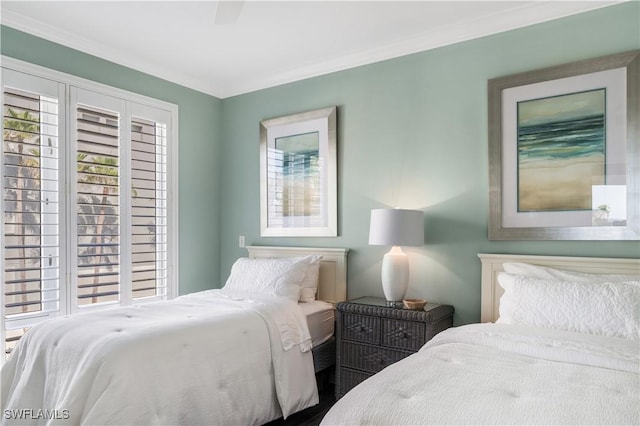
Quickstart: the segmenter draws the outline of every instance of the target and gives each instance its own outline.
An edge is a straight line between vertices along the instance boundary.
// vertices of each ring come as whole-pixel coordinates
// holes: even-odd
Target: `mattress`
[[[331,339],[334,334],[335,328],[335,311],[332,304],[324,301],[317,300],[309,303],[300,303],[298,304],[307,318],[307,322],[312,342],[312,346],[314,348]]]

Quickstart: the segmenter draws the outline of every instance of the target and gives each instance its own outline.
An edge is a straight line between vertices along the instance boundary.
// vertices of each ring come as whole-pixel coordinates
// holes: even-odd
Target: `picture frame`
[[[492,79],[488,80],[489,198],[489,240],[640,240],[640,80],[639,49],[592,59]]]
[[[266,120],[260,122],[260,217],[262,237],[337,237],[337,106],[320,109]]]

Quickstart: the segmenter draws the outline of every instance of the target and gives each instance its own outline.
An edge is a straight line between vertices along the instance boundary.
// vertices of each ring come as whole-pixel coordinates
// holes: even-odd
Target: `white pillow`
[[[508,262],[503,264],[504,271],[512,274],[535,278],[543,279],[578,282],[609,282],[636,281],[640,280],[640,275],[593,274],[564,270],[524,263],[514,262]]]
[[[315,301],[316,299],[318,284],[320,261],[321,263],[322,256],[318,255],[310,256],[310,260],[301,286],[300,301],[309,303]]]
[[[595,282],[577,282],[539,279],[501,272],[498,276],[498,282],[505,292],[500,301],[499,318],[495,323],[508,324],[518,324],[579,332],[589,334],[617,337],[640,340],[640,281],[593,283]]]
[[[312,256],[303,257],[270,259],[259,259],[239,258],[232,267],[230,275],[223,288],[224,291],[232,291],[264,295],[285,297],[297,302],[300,296],[300,288]]]

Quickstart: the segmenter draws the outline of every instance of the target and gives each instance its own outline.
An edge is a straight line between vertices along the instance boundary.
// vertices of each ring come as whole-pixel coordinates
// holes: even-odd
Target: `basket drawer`
[[[341,358],[343,366],[361,370],[366,372],[375,373],[380,371],[389,365],[394,363],[411,354],[394,350],[348,342],[343,342]]]
[[[382,320],[382,345],[390,347],[415,351],[419,350],[426,342],[426,325],[422,322],[406,321],[386,318]]]
[[[380,317],[367,316],[354,314],[342,314],[342,339],[375,344],[380,344]]]
[[[343,368],[340,373],[340,393],[338,397],[342,396],[354,387],[360,383],[373,375],[366,373],[345,368]]]

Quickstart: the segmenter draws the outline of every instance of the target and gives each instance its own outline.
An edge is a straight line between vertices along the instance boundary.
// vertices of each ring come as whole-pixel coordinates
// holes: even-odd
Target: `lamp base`
[[[381,272],[381,278],[383,290],[386,300],[392,302],[402,301],[408,289],[409,277],[409,266],[408,257],[399,246],[394,246],[383,258]]]

